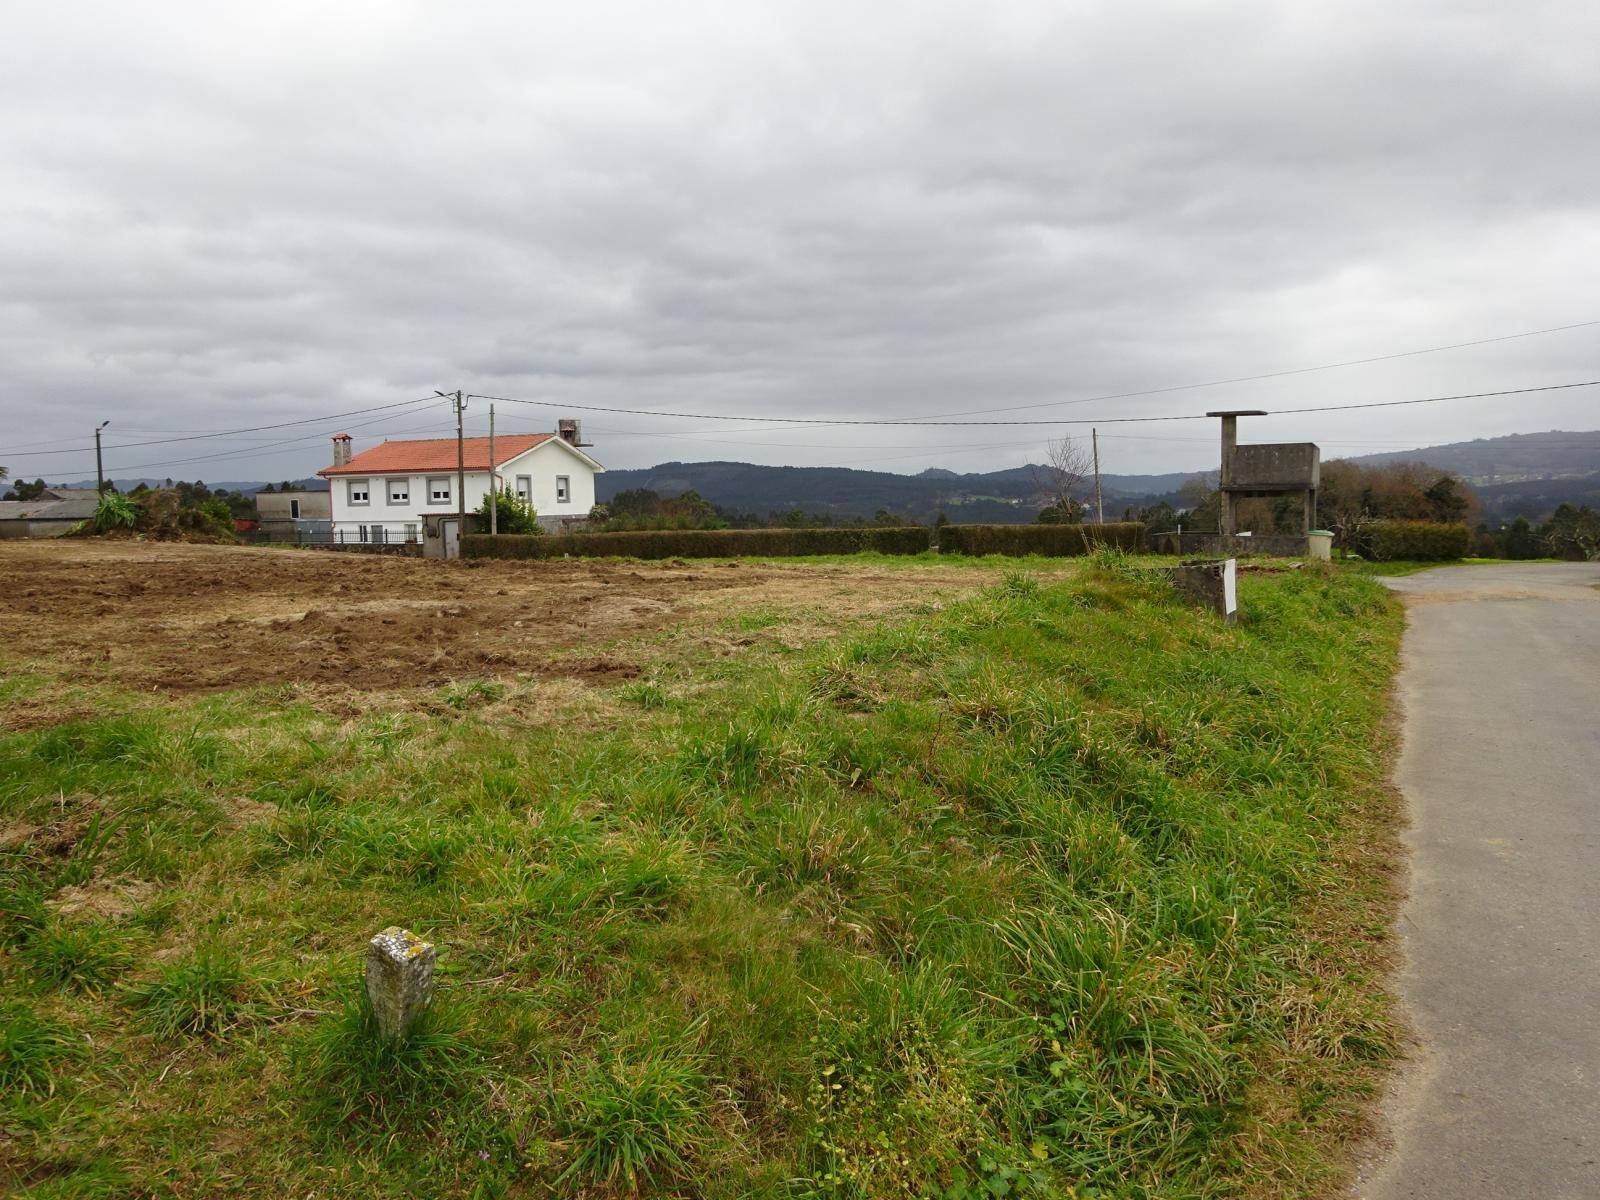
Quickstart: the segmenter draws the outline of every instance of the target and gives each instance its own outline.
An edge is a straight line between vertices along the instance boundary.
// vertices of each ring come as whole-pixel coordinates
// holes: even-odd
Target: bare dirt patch
[[[99,681],[155,693],[193,693],[264,684],[333,685],[365,691],[445,684],[454,680],[525,674],[615,682],[639,673],[637,664],[616,656],[616,643],[687,621],[701,625],[752,607],[846,618],[876,615],[970,592],[990,581],[992,572],[932,566],[896,569],[814,564],[649,564],[586,562],[445,562],[391,557],[200,545],[70,541],[0,543],[0,575],[13,582],[0,593],[0,651],[11,664],[81,681]],[[46,715],[30,711],[20,715],[31,726]]]

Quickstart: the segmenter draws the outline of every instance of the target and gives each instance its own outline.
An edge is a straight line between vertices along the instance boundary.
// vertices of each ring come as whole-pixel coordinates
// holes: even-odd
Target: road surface
[[[1388,1100],[1385,1114],[1394,1145],[1354,1189],[1369,1200],[1550,1200],[1600,1197],[1600,563],[1446,568],[1388,581],[1407,597],[1410,614],[1400,684],[1405,733],[1397,777],[1410,811],[1411,888],[1400,921],[1405,956],[1400,991],[1422,1045]]]

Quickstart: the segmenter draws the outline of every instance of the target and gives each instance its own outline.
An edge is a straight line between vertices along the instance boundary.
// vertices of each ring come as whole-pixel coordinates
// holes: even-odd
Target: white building
[[[387,441],[352,456],[350,434],[334,436],[334,464],[317,473],[330,481],[333,531],[337,540],[352,542],[421,541],[424,516],[457,514],[458,443],[455,438]],[[594,476],[605,468],[580,448],[579,422],[563,419],[556,433],[499,435],[495,439],[495,473],[499,486],[531,501],[542,525],[557,530],[565,519],[586,518],[595,503]],[[472,514],[486,498],[490,485],[489,438],[465,438],[465,510]]]

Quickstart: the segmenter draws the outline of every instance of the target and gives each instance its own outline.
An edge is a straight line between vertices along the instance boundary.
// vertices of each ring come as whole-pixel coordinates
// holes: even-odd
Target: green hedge
[[[919,554],[930,549],[930,531],[921,527],[869,527],[788,529],[659,530],[549,535],[499,535],[471,534],[461,538],[462,557],[547,559],[570,555],[588,557],[631,557],[644,559],[819,555],[867,552],[903,555]]]
[[[1132,552],[1143,552],[1146,546],[1145,526],[1137,521],[1096,525],[1046,524],[1020,525],[946,525],[940,531],[940,549],[942,553],[977,555],[1026,555],[1065,556],[1084,555],[1097,548],[1108,546]]]
[[[1359,538],[1360,548],[1369,558],[1379,561],[1408,560],[1453,560],[1465,557],[1472,547],[1472,533],[1467,525],[1401,520],[1376,520],[1363,527]]]

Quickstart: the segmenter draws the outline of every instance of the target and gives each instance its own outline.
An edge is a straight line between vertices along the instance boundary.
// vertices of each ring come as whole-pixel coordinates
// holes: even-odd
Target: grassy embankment
[[[220,1195],[1193,1196],[1318,1192],[1392,1043],[1381,986],[1391,808],[1383,783],[1383,711],[1402,619],[1373,580],[1311,572],[1246,576],[1241,626],[1227,629],[1110,557],[1049,585],[1024,574],[952,607],[796,649],[741,617],[754,642],[740,657],[708,663],[665,649],[648,676],[610,691],[572,718],[505,725],[497,684],[457,684],[441,695],[450,718],[394,712],[339,722],[271,689],[212,697],[0,739],[3,1033],[0,1037],[0,1183],[22,1196]],[[398,921],[442,945],[437,1012],[411,1045],[387,1050],[371,1042],[357,986],[364,938]]]

